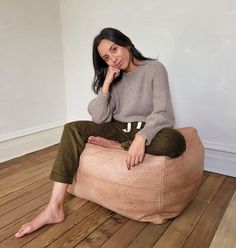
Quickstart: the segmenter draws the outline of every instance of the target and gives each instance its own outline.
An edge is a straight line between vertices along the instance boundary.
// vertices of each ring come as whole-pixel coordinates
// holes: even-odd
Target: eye
[[[118,47],[113,47],[112,51],[113,53],[116,52],[117,48]]]
[[[106,63],[108,61],[108,57],[105,57],[104,60]]]

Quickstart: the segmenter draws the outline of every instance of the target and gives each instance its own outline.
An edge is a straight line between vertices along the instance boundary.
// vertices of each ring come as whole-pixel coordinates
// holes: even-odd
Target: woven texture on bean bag
[[[143,162],[130,170],[127,170],[125,162],[127,155],[127,151],[115,149],[109,149],[99,146],[91,144],[87,144],[80,158],[80,164],[76,175],[73,184],[69,186],[68,192],[74,195],[94,202],[104,207],[129,218],[140,221],[160,224],[179,215],[193,198],[200,184],[201,178],[203,172],[204,154],[204,148],[195,128],[189,127],[177,129],[184,135],[186,142],[186,151],[180,156],[176,158],[172,158],[165,156],[157,156],[146,154]]]

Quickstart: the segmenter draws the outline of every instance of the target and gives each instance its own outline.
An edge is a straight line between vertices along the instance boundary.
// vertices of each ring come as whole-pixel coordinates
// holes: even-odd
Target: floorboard
[[[232,178],[225,178],[211,202],[209,203],[208,207],[201,217],[198,223],[191,234],[184,246],[184,248],[193,248],[197,247],[208,248],[210,245],[219,224],[227,207],[229,202],[232,197],[236,187],[236,180]]]
[[[231,247],[236,247],[236,217],[235,213],[236,207],[236,193],[234,193],[234,194],[225,213],[221,222],[219,226],[212,242],[210,246],[210,248],[214,248]]]
[[[49,175],[58,150],[58,144],[51,147],[10,160],[0,164],[0,248],[9,247],[37,248],[42,247],[55,248],[59,247],[74,248],[93,248],[97,247],[108,248],[158,248],[180,248],[184,247],[199,248],[209,247],[214,248],[223,247],[232,248],[236,247],[236,216],[235,212],[236,202],[236,179],[234,178],[214,173],[204,172],[200,187],[194,198],[179,216],[161,225],[135,221],[120,215],[89,201],[67,194],[65,201],[65,206],[66,218],[64,222],[58,224],[45,226],[35,232],[17,240],[14,235],[20,226],[34,218],[47,204],[50,198],[52,186],[53,182],[49,180]]]

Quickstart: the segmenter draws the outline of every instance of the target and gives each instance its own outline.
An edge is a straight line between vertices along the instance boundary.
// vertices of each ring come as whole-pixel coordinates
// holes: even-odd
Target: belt
[[[122,130],[127,133],[129,133],[131,130],[131,122],[128,122],[127,125],[127,127],[123,129]],[[141,129],[142,124],[143,123],[139,121],[137,124],[136,129]]]

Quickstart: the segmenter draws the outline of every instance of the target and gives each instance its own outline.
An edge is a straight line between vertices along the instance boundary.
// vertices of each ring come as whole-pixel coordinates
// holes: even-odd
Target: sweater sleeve
[[[168,79],[168,75],[166,69],[163,64],[158,62],[156,71],[154,77],[153,82],[153,110],[151,114],[147,116],[145,126],[136,134],[143,134],[146,138],[146,145],[149,145],[156,134],[162,129],[166,127],[173,127],[175,120],[174,113],[171,101]]]
[[[115,107],[115,101],[112,95],[112,94],[107,95],[99,91],[98,96],[93,99],[89,104],[88,107],[88,111],[92,118],[92,121],[99,124],[99,123],[110,122],[112,119],[113,114]]]

